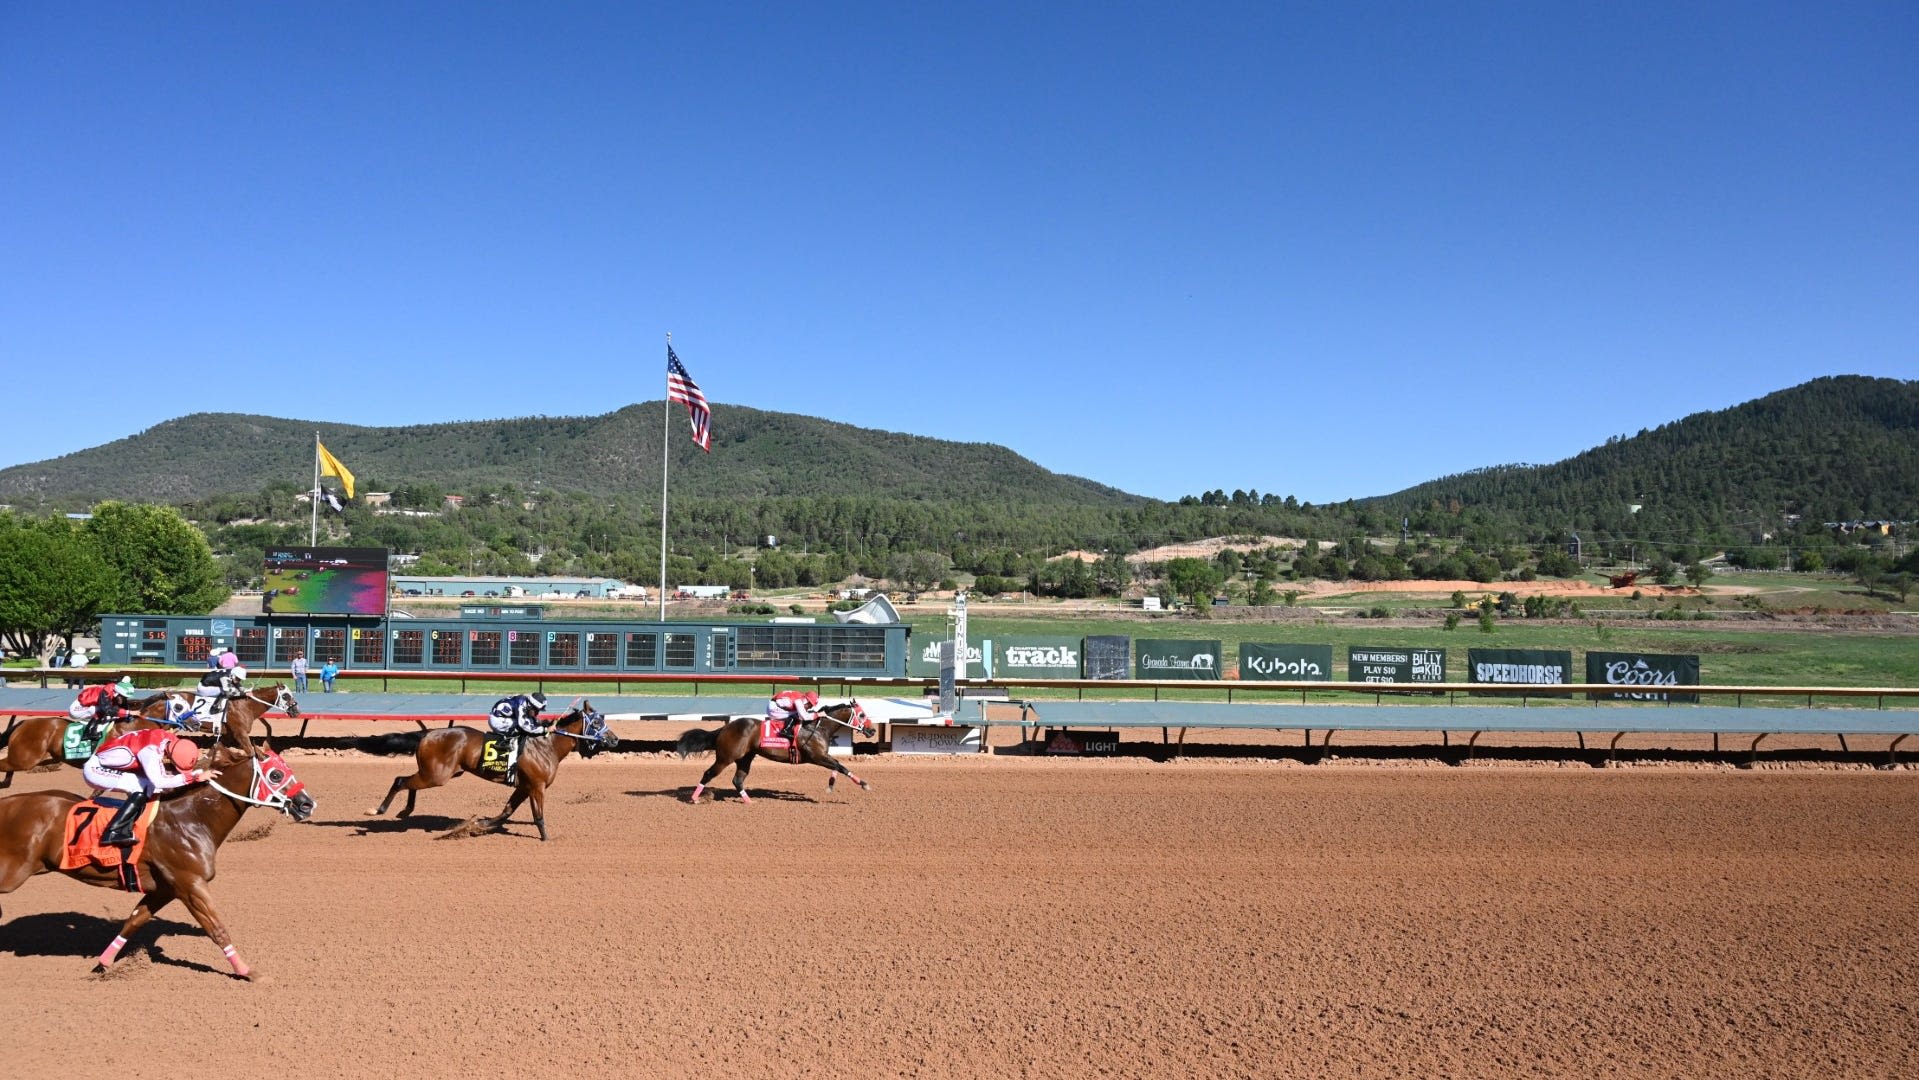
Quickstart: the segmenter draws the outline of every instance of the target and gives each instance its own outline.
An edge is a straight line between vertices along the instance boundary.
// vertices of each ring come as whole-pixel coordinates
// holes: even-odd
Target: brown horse
[[[301,715],[298,703],[283,684],[274,684],[269,687],[252,689],[229,702],[222,718],[217,719],[196,715],[187,728],[190,733],[213,733],[216,738],[245,751],[252,750],[251,730],[265,713],[274,709],[283,709],[290,718],[297,718]],[[175,710],[174,701],[180,701],[179,712],[189,712],[197,702],[191,693],[175,690],[139,702],[138,713],[145,723],[134,724],[129,727],[179,726],[169,723],[169,713]]]
[[[455,835],[500,829],[523,802],[531,801],[533,820],[543,842],[548,838],[544,817],[544,793],[554,781],[560,762],[577,748],[583,759],[618,745],[603,716],[593,710],[589,702],[582,702],[558,721],[548,736],[527,739],[516,764],[513,792],[497,817],[476,819],[446,834]],[[481,766],[489,734],[472,728],[447,726],[418,735],[415,773],[397,777],[379,807],[366,811],[368,816],[381,816],[403,789],[407,801],[397,816],[404,819],[413,813],[417,791],[441,786],[465,771],[495,783],[508,784],[504,770],[483,770]]]
[[[63,762],[61,746],[67,725],[73,721],[67,716],[37,716],[16,724],[10,723],[6,731],[0,734],[0,776],[0,790],[10,786],[15,772]],[[158,726],[142,717],[142,712],[164,702],[165,694],[130,701],[119,717],[103,730],[101,741],[138,728]],[[83,763],[82,759],[68,763],[77,767]]]
[[[212,751],[213,778],[158,799],[158,806],[138,868],[146,891],[115,939],[97,959],[99,970],[109,966],[132,935],[175,898],[181,900],[211,939],[221,948],[236,975],[246,979],[251,971],[239,955],[211,899],[208,883],[215,875],[215,853],[250,806],[267,806],[288,813],[298,822],[308,819],[315,802],[279,756],[263,743],[253,753],[223,746]],[[0,796],[0,894],[10,893],[34,875],[60,870],[69,810],[84,797],[60,790]],[[88,884],[118,887],[116,870],[90,866],[61,872]]]
[[[681,736],[676,747],[681,759],[695,753],[714,752],[717,760],[703,775],[691,794],[690,802],[697,803],[709,783],[729,764],[735,765],[733,783],[741,802],[751,802],[745,786],[755,755],[786,763],[791,761],[786,752],[761,747],[763,725],[760,717],[739,716],[717,729],[691,729]],[[800,762],[829,769],[828,790],[833,790],[838,775],[845,775],[866,791],[871,787],[829,754],[830,730],[842,726],[869,738],[875,734],[875,726],[855,699],[816,710],[821,720],[801,725],[794,735],[800,750]]]

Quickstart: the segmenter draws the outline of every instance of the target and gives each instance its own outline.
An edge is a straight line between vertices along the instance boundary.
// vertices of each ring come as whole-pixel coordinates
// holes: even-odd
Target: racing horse
[[[0,774],[0,790],[10,786],[15,772],[63,762],[62,741],[67,725],[73,721],[66,715],[33,717],[18,723],[10,723],[5,732],[0,732]],[[144,712],[165,700],[165,693],[129,701],[127,706],[112,723],[103,729],[102,740],[139,728],[157,726],[141,717]],[[77,767],[81,762],[69,762]]]
[[[145,891],[116,937],[97,959],[96,971],[109,967],[132,935],[175,898],[182,901],[208,936],[221,948],[236,977],[248,978],[252,972],[237,952],[223,920],[213,905],[208,884],[215,875],[215,854],[249,807],[264,806],[285,812],[298,822],[308,820],[316,803],[281,758],[263,741],[250,751],[220,745],[211,752],[212,778],[160,798],[137,869]],[[90,865],[61,870],[70,809],[84,797],[59,790],[0,796],[0,895],[13,892],[32,876],[57,870],[89,885],[119,886],[118,870]]]
[[[527,738],[514,768],[513,791],[499,816],[475,818],[444,835],[457,836],[501,829],[523,802],[531,801],[533,820],[542,841],[549,839],[544,819],[544,792],[554,782],[560,762],[576,749],[585,759],[618,743],[602,715],[592,709],[590,702],[582,701],[556,722],[547,736]],[[495,783],[508,784],[506,769],[482,769],[490,733],[467,727],[445,727],[420,734],[415,748],[416,772],[395,778],[382,804],[365,812],[369,816],[382,816],[402,789],[407,801],[396,817],[405,818],[413,813],[418,791],[443,785],[465,771]]]
[[[31,717],[22,722],[10,723],[5,732],[0,733],[0,774],[0,790],[11,785],[14,772],[62,762],[61,746],[66,726],[73,721],[66,714]],[[133,702],[103,731],[103,738],[111,737],[142,726],[151,726],[140,721],[137,710],[159,699],[150,697]]]
[[[217,727],[203,726],[201,732],[210,731],[241,750],[250,751],[252,747],[251,731],[256,722],[266,725],[268,737],[272,737],[271,725],[262,719],[265,713],[275,709],[283,710],[290,718],[300,718],[299,704],[283,684],[274,684],[269,687],[252,689],[237,698],[230,700]],[[144,723],[134,724],[129,727],[148,727],[163,726],[173,699],[181,700],[189,708],[195,704],[195,697],[189,692],[175,690],[141,701],[138,712]]]
[[[727,765],[735,765],[733,785],[742,802],[751,802],[745,786],[755,755],[787,763],[791,761],[785,751],[761,746],[764,725],[760,717],[739,715],[718,729],[693,729],[682,734],[675,749],[682,759],[694,753],[714,752],[715,760],[692,791],[690,802],[697,803],[708,785]],[[818,720],[800,726],[793,736],[800,752],[799,762],[829,769],[828,790],[833,791],[838,775],[845,775],[865,791],[872,787],[829,754],[829,732],[834,726],[845,727],[860,735],[872,738],[877,729],[855,699],[816,709]]]

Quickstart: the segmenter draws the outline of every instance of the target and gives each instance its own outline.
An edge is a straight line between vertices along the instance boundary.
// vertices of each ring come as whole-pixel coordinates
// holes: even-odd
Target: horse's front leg
[[[150,921],[155,913],[177,898],[171,885],[161,882],[153,889],[144,894],[132,913],[119,930],[118,934],[96,961],[96,970],[103,971],[113,963],[130,938]]]
[[[834,790],[834,782],[839,775],[845,775],[863,790],[871,790],[870,784],[857,776],[838,760],[825,753],[815,753],[814,758],[815,763],[829,770],[829,791]]]
[[[542,843],[548,839],[547,831],[544,820],[544,804],[545,784],[531,788],[528,794],[534,823],[538,830]]]
[[[497,829],[504,826],[510,819],[512,815],[528,797],[529,793],[527,787],[518,787],[512,793],[500,815],[487,821],[488,827]]]
[[[208,888],[203,880],[193,879],[179,886],[180,898],[207,934],[221,949],[237,977],[247,980],[251,975],[251,970],[238,953],[218,913],[213,906]]]

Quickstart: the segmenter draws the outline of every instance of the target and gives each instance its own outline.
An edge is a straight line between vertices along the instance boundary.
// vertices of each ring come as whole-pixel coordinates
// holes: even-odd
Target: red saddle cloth
[[[789,740],[781,736],[786,721],[778,719],[761,719],[760,746],[769,749],[789,749],[791,744]]]
[[[781,736],[786,720],[769,718],[761,720],[760,745],[763,749],[774,751],[785,751],[789,761],[796,763],[800,760],[797,740],[789,740]],[[797,726],[794,733],[798,734]]]
[[[117,871],[122,886],[129,891],[141,891],[137,865],[143,855],[150,827],[159,810],[159,800],[150,801],[135,822],[133,832],[135,843],[129,848],[100,844],[100,838],[122,804],[122,800],[102,797],[75,803],[66,817],[65,843],[60,866],[61,871],[93,866]]]

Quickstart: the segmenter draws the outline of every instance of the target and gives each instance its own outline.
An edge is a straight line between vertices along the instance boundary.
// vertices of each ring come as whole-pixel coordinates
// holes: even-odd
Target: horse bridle
[[[216,777],[208,776],[206,782],[214,789],[235,800],[249,805],[265,807],[282,811],[290,804],[291,800],[284,790],[295,778],[289,769],[278,786],[269,782],[264,784],[268,794],[267,800],[260,800],[234,792],[221,785]],[[252,770],[251,781],[262,781],[261,760],[257,755],[249,755]],[[251,789],[255,784],[250,782],[247,786]]]
[[[856,723],[836,717],[826,710],[819,711],[816,716],[830,721],[862,735],[870,735],[873,730],[873,723],[856,700],[850,700],[839,706],[849,710],[849,714],[858,718],[863,723]]]

